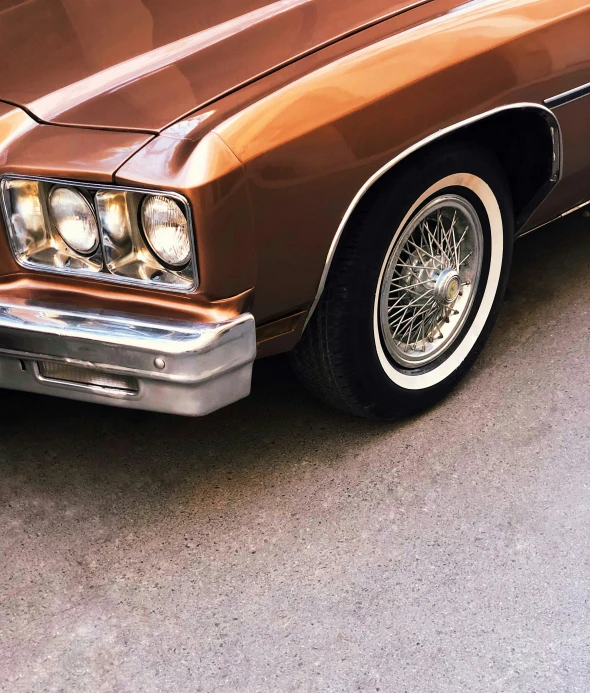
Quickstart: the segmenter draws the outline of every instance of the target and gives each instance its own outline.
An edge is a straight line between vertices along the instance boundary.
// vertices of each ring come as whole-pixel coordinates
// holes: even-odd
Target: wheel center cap
[[[442,306],[447,306],[453,303],[459,295],[461,284],[459,275],[455,269],[449,268],[441,272],[436,281],[434,291],[436,301]]]

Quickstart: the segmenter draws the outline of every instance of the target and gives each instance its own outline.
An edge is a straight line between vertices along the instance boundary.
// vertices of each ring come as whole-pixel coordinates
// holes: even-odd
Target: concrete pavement
[[[200,421],[129,412],[22,394],[6,396],[0,424],[0,690],[10,693],[119,691],[133,693],[391,691],[395,693],[586,693],[590,688],[590,360],[590,219],[577,215],[518,242],[509,296],[494,336],[472,373],[442,405],[418,418],[391,426],[353,419],[316,404],[296,382],[282,358],[258,363],[252,397]]]

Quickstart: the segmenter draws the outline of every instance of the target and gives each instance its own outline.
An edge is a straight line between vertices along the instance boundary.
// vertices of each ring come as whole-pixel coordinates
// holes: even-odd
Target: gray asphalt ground
[[[252,397],[200,421],[135,413],[21,394],[8,398],[0,423],[0,688],[8,692],[290,692],[373,691],[431,693],[587,693],[590,689],[590,358],[590,220],[579,214],[518,242],[510,291],[498,327],[474,371],[444,403],[419,418],[390,426],[353,419],[320,406],[297,384],[283,358],[257,364]]]

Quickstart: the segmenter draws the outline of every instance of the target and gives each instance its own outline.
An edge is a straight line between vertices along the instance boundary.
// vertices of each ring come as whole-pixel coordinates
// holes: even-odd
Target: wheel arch
[[[309,322],[321,298],[332,263],[348,224],[361,202],[380,181],[393,174],[398,167],[426,149],[454,139],[470,140],[489,149],[497,158],[505,173],[512,193],[515,211],[515,226],[516,234],[523,227],[536,209],[561,179],[563,168],[563,149],[561,128],[558,119],[551,110],[541,104],[524,102],[502,106],[479,114],[442,129],[413,144],[381,167],[361,187],[349,205],[332,240],[315,297],[306,319],[304,330]],[[524,178],[522,173],[525,166],[535,174],[531,179]]]

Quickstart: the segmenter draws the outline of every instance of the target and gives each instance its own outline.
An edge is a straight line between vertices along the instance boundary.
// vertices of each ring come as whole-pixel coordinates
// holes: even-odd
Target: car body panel
[[[145,288],[101,283],[89,278],[53,275],[26,269],[17,264],[12,254],[3,221],[0,217],[0,303],[20,300],[49,302],[74,307],[101,308],[145,315],[212,322],[222,322],[244,312],[251,304],[253,277],[244,275],[243,268],[239,278],[222,259],[219,263],[219,272],[209,273],[225,286],[216,292],[203,283],[197,293],[170,295]],[[111,183],[115,172],[126,160],[152,140],[154,136],[143,133],[73,128],[40,124],[19,108],[0,103],[0,175],[27,175],[70,180],[86,180],[98,183]],[[239,161],[217,137],[219,148],[205,154],[197,189],[200,198],[192,200],[196,216],[218,241],[217,228],[221,234],[227,229],[238,228],[243,238],[252,239],[249,205],[244,182],[236,183],[231,177],[242,179]],[[243,256],[252,256],[251,246],[242,247]],[[239,216],[240,224],[227,223],[233,214]],[[232,238],[233,248],[240,245]],[[202,244],[205,257],[206,240]]]
[[[63,124],[156,131],[240,85],[362,27],[431,0],[338,0],[219,0],[208,2],[181,0],[12,0],[0,8],[0,42],[3,58],[3,78],[0,87],[0,99],[24,106],[40,120]]]
[[[334,235],[352,200],[366,181],[389,160],[436,131],[509,103],[528,102],[542,104],[545,99],[590,81],[590,53],[583,37],[590,35],[590,7],[580,0],[512,0],[473,2],[331,63],[258,101],[214,129],[246,167],[255,217],[258,255],[258,273],[254,314],[262,321],[308,305],[313,300]],[[590,151],[590,99],[581,99],[566,107],[573,122],[564,132],[565,160],[564,179],[536,216],[536,222],[576,203],[582,184],[572,189],[570,181],[588,176],[590,159],[579,150]]]
[[[35,117],[14,106],[0,103],[0,173],[127,184],[182,193],[190,203],[196,228],[200,286],[189,295],[164,295],[156,290],[99,284],[91,279],[43,275],[17,266],[4,233],[0,233],[0,300],[49,300],[67,305],[215,322],[252,310],[260,330],[261,354],[292,348],[316,299],[334,238],[360,190],[385,165],[443,130],[500,107],[518,103],[542,104],[546,99],[590,81],[590,58],[586,38],[590,33],[590,8],[581,0],[456,0],[345,2],[229,2],[207,3],[136,0],[124,3],[71,0],[9,2],[9,11],[0,12],[0,29],[16,52],[15,70],[2,73],[0,96],[30,108]],[[562,127],[564,150],[563,180],[543,203],[524,230],[548,220],[585,199],[590,165],[590,97],[554,109]],[[12,25],[22,31],[29,26],[40,47],[35,55],[20,45],[2,23],[10,13],[25,13]],[[49,12],[43,31],[22,20],[41,8]],[[280,5],[282,11],[253,22],[250,13]],[[204,46],[203,31],[223,37]],[[36,73],[46,46],[48,67]],[[118,35],[109,34],[106,27],[117,25]]]
[[[245,168],[239,158],[232,154],[231,172],[219,163],[223,160],[229,165],[227,153],[232,151],[211,130],[233,114],[242,112],[248,105],[258,103],[265,95],[272,94],[342,57],[371,46],[374,42],[446,13],[457,5],[456,0],[437,0],[401,14],[313,54],[259,80],[168,128],[142,148],[116,171],[114,179],[117,184],[152,188],[167,187],[180,192],[193,202],[196,216],[197,240],[199,259],[200,290],[216,298],[228,296],[231,291],[243,291],[250,287],[259,286],[260,278],[259,272],[266,273],[266,265],[260,266],[261,259],[265,264],[273,255],[272,247],[261,248],[252,215]],[[268,240],[269,246],[276,244],[277,258],[281,255],[280,245],[292,242],[277,229],[275,240]],[[201,187],[203,165],[211,182],[207,195]],[[275,315],[256,313],[258,324],[264,324],[274,319]],[[299,279],[295,276],[280,277],[277,272],[277,280],[295,284]],[[206,209],[214,210],[218,221],[212,226]],[[293,346],[293,333],[286,339],[280,338],[280,342]],[[283,311],[283,315],[294,312],[290,305]],[[218,200],[220,193],[227,197]],[[227,176],[221,183],[220,175]]]
[[[552,110],[560,123],[563,138],[564,158],[564,169],[562,182],[541,204],[531,218],[524,232],[529,231],[547,222],[556,218],[565,211],[576,207],[586,202],[590,197],[589,181],[590,177],[590,98],[577,100]],[[586,82],[590,82],[590,71],[586,77]],[[590,21],[586,21],[587,30],[590,30]]]

